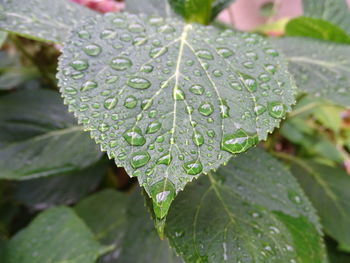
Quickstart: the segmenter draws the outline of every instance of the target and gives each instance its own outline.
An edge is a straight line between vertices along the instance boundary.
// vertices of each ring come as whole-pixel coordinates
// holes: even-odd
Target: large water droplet
[[[136,97],[135,97],[131,95],[127,97],[126,98],[124,102],[124,106],[129,109],[135,108],[137,104],[137,100]]]
[[[88,62],[85,60],[76,60],[72,62],[71,63],[70,65],[76,70],[81,71],[86,70],[89,66]]]
[[[196,84],[198,85],[194,85],[190,87],[190,91],[194,94],[198,95],[202,95],[204,92],[204,88],[200,85]]]
[[[258,116],[262,114],[266,111],[266,107],[264,105],[258,104],[257,104],[254,109],[255,112]]]
[[[228,118],[230,116],[229,113],[230,109],[225,100],[221,100],[220,103],[220,114],[223,119]]]
[[[178,87],[174,87],[173,92],[173,99],[179,101],[181,101],[185,99],[185,95],[184,91],[180,88]]]
[[[84,83],[81,88],[81,91],[86,91],[97,88],[98,85],[97,84],[95,81],[88,81]]]
[[[196,55],[200,58],[208,60],[213,60],[214,58],[211,52],[205,49],[200,49],[196,51]]]
[[[132,63],[130,59],[121,57],[117,57],[113,59],[110,64],[112,68],[118,71],[123,71],[131,67],[132,65]]]
[[[152,134],[158,132],[161,127],[162,126],[160,122],[158,121],[153,121],[155,122],[151,122],[148,126],[146,132],[148,134]]]
[[[150,158],[150,156],[148,152],[146,151],[141,151],[143,152],[138,152],[133,154],[130,162],[132,167],[135,169],[139,168],[145,165],[149,162]]]
[[[168,179],[164,179],[151,186],[151,191],[150,189],[152,199],[153,201],[153,207],[155,214],[158,219],[161,219],[165,217],[170,207],[171,202],[174,200],[175,196],[175,188],[173,184]]]
[[[109,97],[111,98],[107,98],[104,102],[104,108],[108,110],[109,110],[113,109],[116,105],[118,101],[118,99],[114,97]]]
[[[158,159],[156,163],[159,165],[162,164],[166,165],[170,165],[171,161],[172,161],[172,157],[170,153],[168,153],[164,155]]]
[[[166,52],[167,54],[168,48],[166,47],[157,47],[155,48],[154,48],[150,51],[149,56],[152,58],[157,58],[165,54]]]
[[[185,171],[188,175],[196,175],[201,173],[203,169],[202,165],[199,159],[195,159],[197,160],[194,160],[187,162],[183,165],[183,167]]]
[[[96,44],[89,44],[91,45],[87,45],[84,49],[84,51],[87,55],[94,56],[98,56],[101,52],[102,50],[100,46]]]
[[[141,130],[139,127],[135,127],[125,131],[123,134],[124,139],[131,145],[134,146],[141,146],[145,144],[146,140],[143,135]]]
[[[268,111],[270,116],[274,118],[279,119],[284,117],[286,111],[285,108],[284,104],[280,102],[271,102],[269,103],[268,104]]]
[[[151,99],[146,99],[142,101],[141,105],[141,109],[146,110],[148,110],[153,104],[153,100]]]
[[[129,79],[128,78],[127,85],[129,86],[136,89],[146,89],[150,87],[151,85],[150,81],[147,80],[147,79],[139,77],[133,77]]]
[[[221,144],[221,149],[229,152],[233,154],[240,153],[245,151],[249,148],[254,145],[258,142],[258,138],[257,134],[250,134],[243,130],[244,129],[240,129],[235,132],[235,133],[231,134],[227,134],[223,136]]]
[[[133,23],[128,26],[128,30],[131,32],[136,33],[144,32],[145,30],[145,29],[141,24],[137,23]]]
[[[193,133],[192,138],[193,141],[195,145],[200,146],[204,144],[204,138],[202,134],[199,132],[197,131]]]
[[[202,115],[207,116],[211,115],[213,113],[214,109],[213,105],[211,103],[207,102],[203,102],[200,106],[198,110]]]
[[[234,55],[234,53],[231,49],[225,48],[217,48],[217,50],[218,54],[225,58],[232,57],[230,56]]]

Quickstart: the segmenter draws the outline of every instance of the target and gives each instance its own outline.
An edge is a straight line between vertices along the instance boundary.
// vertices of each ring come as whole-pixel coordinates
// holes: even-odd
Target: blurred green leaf
[[[349,201],[350,197],[350,177],[343,169],[321,164],[311,161],[304,160],[300,158],[279,153],[278,156],[291,162],[293,175],[296,177],[320,215],[322,224],[326,233],[339,242],[339,247],[343,250],[350,251],[350,205]]]
[[[298,86],[300,90],[313,96],[326,99],[345,107],[350,107],[350,45],[341,44],[337,44],[325,41],[296,37],[287,37],[273,40],[273,43],[279,47],[287,57],[289,61],[289,70],[295,78]]]
[[[326,20],[338,26],[344,30],[350,35],[350,13],[349,8],[345,0],[303,0],[303,7],[304,15],[307,16],[321,19]]]
[[[43,176],[56,175],[69,172],[81,170],[95,163],[101,158],[102,154],[96,145],[90,138],[88,134],[83,131],[81,127],[76,125],[74,118],[67,111],[58,93],[46,90],[28,90],[0,97],[0,178],[22,180],[35,178]]]
[[[349,263],[350,261],[350,254],[338,250],[336,242],[333,242],[335,241],[329,239],[326,243],[327,247],[328,255],[329,255],[330,263]]]
[[[137,191],[131,196],[111,190],[105,190],[89,197],[79,203],[76,207],[77,214],[82,218],[94,233],[98,240],[104,244],[109,245],[114,244],[116,247],[114,251],[100,259],[99,263],[143,263],[147,262],[158,263],[172,263],[181,262],[174,254],[167,241],[161,241],[156,232],[152,221],[144,205],[144,201],[142,195]]]
[[[0,90],[9,90],[15,88],[29,80],[34,78],[38,76],[38,71],[34,68],[26,68],[22,67],[24,68],[10,68],[0,73]]]
[[[321,106],[313,110],[313,114],[316,119],[325,127],[331,129],[335,134],[339,133],[342,124],[341,113],[343,110],[342,108],[330,105],[325,105],[327,106]]]
[[[7,32],[3,31],[0,31],[0,49],[2,47],[7,38],[7,34],[8,36]]]
[[[134,0],[126,0],[125,2],[126,6],[125,11],[131,13],[140,14],[138,13],[143,13],[149,15],[156,15],[166,17],[171,17],[176,16],[169,4],[168,0],[150,0],[146,1]]]
[[[176,198],[168,216],[165,232],[169,238],[171,245],[175,247],[177,252],[183,255],[185,262],[213,262],[217,263],[226,262],[267,262],[271,263],[292,262],[301,262],[305,263],[326,262],[320,228],[315,211],[294,178],[282,164],[260,149],[252,149],[245,153],[231,159],[227,166],[223,166],[215,173],[204,175],[190,185]]]
[[[350,44],[350,37],[340,28],[324,20],[315,18],[307,17],[297,17],[297,18],[290,20],[286,26],[285,30],[286,36],[293,36],[308,37],[335,42],[342,43]]]
[[[53,206],[62,205],[69,205],[73,204],[92,191],[95,190],[98,185],[107,172],[107,166],[108,162],[102,160],[100,163],[86,168],[80,171],[65,174],[19,182],[16,187],[13,198],[18,201],[36,210],[42,210]]]
[[[111,248],[100,245],[91,232],[80,218],[76,215],[72,209],[63,207],[49,209],[40,214],[32,221],[30,225],[15,235],[7,245],[5,251],[5,263],[48,263],[46,262],[61,263],[65,262],[74,263],[94,263],[99,256],[111,250]]]
[[[96,16],[98,14],[88,9],[69,0],[25,0],[12,0],[10,1],[1,1],[0,6],[0,29],[15,33],[23,36],[37,40],[61,43],[65,40],[69,33],[70,29],[85,19],[92,16]]]

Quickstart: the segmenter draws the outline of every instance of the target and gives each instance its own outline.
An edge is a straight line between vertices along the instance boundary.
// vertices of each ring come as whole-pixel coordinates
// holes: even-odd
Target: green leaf
[[[290,20],[286,26],[285,33],[289,36],[295,36],[308,37],[335,42],[342,43],[350,44],[350,37],[340,28],[332,24],[325,20],[307,17],[297,17],[297,18]]]
[[[350,35],[350,14],[348,6],[345,0],[303,0],[303,5],[304,15],[306,16],[323,19],[328,21],[340,27],[344,30]]]
[[[96,240],[91,232],[80,218],[78,218],[72,209],[63,207],[48,209],[36,217],[30,225],[13,237],[6,247],[5,254],[5,262],[8,263],[61,263],[65,262],[74,263],[94,263],[99,256],[110,250],[110,248],[100,245]]]
[[[212,10],[212,19],[213,19],[223,10],[231,4],[237,0],[215,0],[213,1]]]
[[[37,40],[61,43],[66,39],[71,28],[80,23],[87,18],[97,16],[97,14],[89,9],[68,0],[25,0],[9,0],[0,2],[0,28],[4,30]]]
[[[346,263],[350,262],[350,254],[339,251],[337,248],[336,242],[332,241],[333,240],[328,240],[326,244],[327,244],[327,248],[330,260],[330,263]]]
[[[348,201],[350,197],[349,191],[350,183],[350,177],[344,170],[339,168],[316,163],[312,161],[306,161],[299,158],[286,155],[283,155],[282,158],[286,159],[292,163],[292,172],[302,186],[316,208],[321,218],[321,221],[326,233],[338,241],[339,245],[342,250],[350,251],[350,205]]]
[[[7,32],[1,31],[0,32],[0,49],[2,47],[7,38]]]
[[[169,0],[169,2],[172,7],[175,11],[177,13],[184,17],[184,19],[188,22],[194,22],[206,25],[210,22],[212,15],[212,6],[213,0]]]
[[[102,258],[99,262],[104,263],[143,263],[147,262],[158,263],[172,263],[181,262],[175,255],[171,248],[168,246],[168,242],[159,240],[152,221],[144,206],[142,195],[137,192],[130,196],[110,190],[105,190],[87,198],[79,203],[75,208],[78,214],[87,224],[102,243],[108,245],[114,244],[116,247],[114,251]]]
[[[185,262],[270,262],[301,262],[305,263],[326,262],[324,247],[321,236],[319,223],[314,210],[291,174],[277,161],[261,149],[254,149],[231,160],[227,166],[222,167],[214,174],[202,177],[178,196],[170,210],[165,230],[171,244],[184,258]]]
[[[107,162],[100,162],[100,163],[77,172],[30,180],[18,183],[12,198],[36,210],[42,210],[53,206],[62,205],[71,205],[92,191],[95,190],[107,172]]]
[[[276,127],[294,102],[294,85],[283,58],[266,40],[256,35],[236,32],[229,30],[221,31],[213,27],[206,27],[196,24],[186,24],[177,20],[166,20],[160,17],[149,17],[126,14],[109,14],[76,29],[65,47],[59,63],[59,84],[66,103],[85,127],[91,131],[92,136],[110,156],[116,159],[117,165],[125,167],[129,175],[138,177],[140,183],[154,200],[158,218],[163,218],[175,196],[187,183],[200,175],[223,164],[234,154],[240,153],[262,140]],[[91,37],[88,41],[78,36],[80,31],[88,31]]]
[[[287,38],[277,39],[272,42],[279,47],[287,57],[289,61],[289,70],[294,76],[300,90],[314,96],[329,100],[346,107],[350,107],[350,46],[305,38],[292,38]]]
[[[100,159],[102,154],[94,143],[81,127],[76,125],[75,121],[72,116],[68,113],[61,99],[57,93],[45,90],[28,90],[0,97],[0,179],[22,180],[35,178],[43,176],[56,175],[69,172],[81,170],[95,163]]]
[[[132,0],[126,0],[125,3],[126,4],[125,11],[130,13],[139,14],[141,13],[149,15],[156,15],[166,17],[171,17],[176,16],[169,4],[168,0],[150,0],[146,1]]]

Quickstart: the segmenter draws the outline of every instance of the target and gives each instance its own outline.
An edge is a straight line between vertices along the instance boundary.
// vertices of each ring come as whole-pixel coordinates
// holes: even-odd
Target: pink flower
[[[90,8],[94,10],[102,13],[111,12],[116,12],[120,11],[123,8],[124,4],[120,2],[117,2],[113,0],[70,0],[72,1]]]

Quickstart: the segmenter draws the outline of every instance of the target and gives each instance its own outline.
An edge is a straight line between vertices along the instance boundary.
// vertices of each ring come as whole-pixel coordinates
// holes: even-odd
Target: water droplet
[[[148,126],[146,132],[148,134],[152,134],[158,132],[161,127],[162,126],[160,122],[158,121],[153,121],[155,122],[151,122]]]
[[[211,103],[207,102],[203,102],[200,106],[198,110],[201,114],[205,116],[209,116],[213,113],[214,109],[213,105]]]
[[[173,99],[177,101],[181,101],[185,99],[185,94],[183,90],[178,87],[174,87],[173,92]]]
[[[252,78],[246,75],[242,76],[244,77],[244,82],[245,86],[249,92],[255,92],[257,89],[257,84],[255,80],[255,79]]]
[[[70,65],[76,70],[81,71],[86,70],[89,66],[88,62],[85,60],[76,60],[72,62],[71,63]]]
[[[254,145],[258,142],[258,136],[255,134],[250,134],[243,130],[244,129],[240,129],[235,132],[235,133],[231,134],[227,134],[223,136],[221,144],[221,149],[229,152],[233,154],[240,153],[245,151],[249,148]]]
[[[128,25],[127,24],[124,19],[120,17],[115,17],[117,18],[113,19],[112,23],[116,26],[114,27],[120,28],[124,28]]]
[[[276,50],[271,48],[266,48],[268,49],[264,49],[264,51],[265,53],[274,57],[280,56],[279,55],[279,54]]]
[[[170,153],[168,153],[164,155],[158,159],[156,163],[159,165],[161,164],[168,165],[166,166],[170,165],[171,161],[172,161],[172,157]]]
[[[223,75],[222,71],[218,70],[214,70],[213,73],[214,76],[217,77],[221,77]]]
[[[265,66],[266,72],[267,70],[270,74],[274,74],[276,71],[276,67],[274,65],[268,64],[266,65]]]
[[[202,95],[204,92],[204,88],[200,85],[196,84],[198,85],[194,85],[190,87],[190,91],[194,94],[198,95]]]
[[[85,30],[82,30],[78,32],[79,37],[83,39],[89,39],[91,37],[89,32]]]
[[[204,138],[202,134],[199,132],[197,131],[193,133],[192,138],[193,141],[195,145],[200,146],[204,144]]]
[[[131,95],[127,97],[126,98],[124,102],[124,106],[129,109],[135,108],[137,104],[137,100],[136,97],[135,97]]]
[[[142,134],[142,132],[140,128],[139,127],[135,127],[125,131],[123,134],[124,139],[131,145],[134,146],[141,146],[145,144],[146,140]]]
[[[77,90],[74,88],[70,87],[66,87],[65,90],[66,93],[72,95],[73,95],[77,93]]]
[[[268,105],[268,111],[271,117],[278,119],[283,118],[286,112],[284,104],[280,102],[269,102]]]
[[[148,152],[147,151],[143,151],[141,152],[135,153],[132,155],[130,163],[133,168],[136,169],[141,167],[145,165],[149,162],[150,158],[150,156]]]
[[[208,129],[207,134],[210,138],[214,138],[215,136],[215,131],[213,130],[209,130]]]
[[[153,100],[151,99],[146,99],[142,101],[141,105],[141,109],[146,110],[148,110],[153,104]]]
[[[302,202],[301,198],[298,194],[293,191],[288,191],[288,196],[289,200],[296,204],[301,204]]]
[[[84,49],[84,51],[87,55],[94,56],[98,56],[101,52],[102,50],[100,46],[96,44],[89,44],[91,45],[87,45]]]
[[[256,66],[255,65],[253,62],[249,61],[245,62],[243,62],[243,66],[248,69],[252,69]]]
[[[137,23],[133,23],[128,26],[128,30],[131,32],[136,33],[144,32],[145,30],[145,29],[141,24]]]
[[[264,105],[258,104],[257,104],[254,109],[255,112],[258,116],[262,114],[266,111],[266,107]]]
[[[152,58],[157,58],[165,54],[166,52],[167,54],[168,48],[166,47],[157,47],[155,48],[154,48],[150,51],[149,56]]]
[[[121,57],[117,57],[113,59],[110,64],[112,68],[118,71],[123,71],[131,67],[132,65],[132,63],[130,59]]]
[[[263,73],[259,75],[259,80],[263,81],[261,82],[266,82],[270,80],[271,79],[269,75],[265,73]]]
[[[200,49],[196,51],[196,54],[199,58],[209,60],[213,60],[214,58],[210,51],[209,51],[205,49]]]
[[[151,16],[148,20],[149,24],[156,26],[159,26],[163,24],[164,23],[164,19],[161,17],[155,16]]]
[[[95,81],[88,81],[84,83],[81,88],[81,91],[86,91],[97,88],[98,85],[97,84]]]
[[[152,65],[148,64],[144,65],[143,65],[141,69],[141,72],[151,73],[153,71],[154,67]]]
[[[109,97],[111,98],[107,98],[104,102],[104,108],[108,110],[109,110],[113,109],[116,105],[118,101],[118,99],[114,97]]]
[[[155,214],[157,218],[161,219],[165,217],[170,207],[171,202],[174,200],[175,196],[175,188],[172,183],[168,179],[164,179],[151,186],[151,191],[150,189],[152,199],[153,201],[153,207]]]
[[[234,56],[234,52],[231,50],[227,48],[217,48],[217,50],[218,54],[225,58],[228,58],[232,56],[233,54]]]
[[[241,91],[242,89],[241,85],[237,82],[231,82],[230,84],[231,88],[235,89],[236,90]]]
[[[110,29],[105,29],[107,30],[103,30],[100,35],[100,38],[103,39],[114,39],[117,35],[117,34],[114,30]]]
[[[150,87],[151,85],[150,81],[147,80],[147,79],[139,77],[130,77],[132,78],[128,79],[127,84],[129,86],[136,89],[146,89]]]
[[[104,123],[100,124],[98,129],[100,130],[98,131],[105,132],[108,130],[110,129],[108,128],[110,128],[107,124]]]
[[[196,175],[202,172],[203,168],[201,163],[199,159],[195,159],[197,160],[194,160],[187,162],[183,165],[183,167],[185,171],[188,175]]]
[[[228,118],[230,116],[229,113],[230,109],[225,100],[220,100],[220,114],[223,119],[226,118]]]

